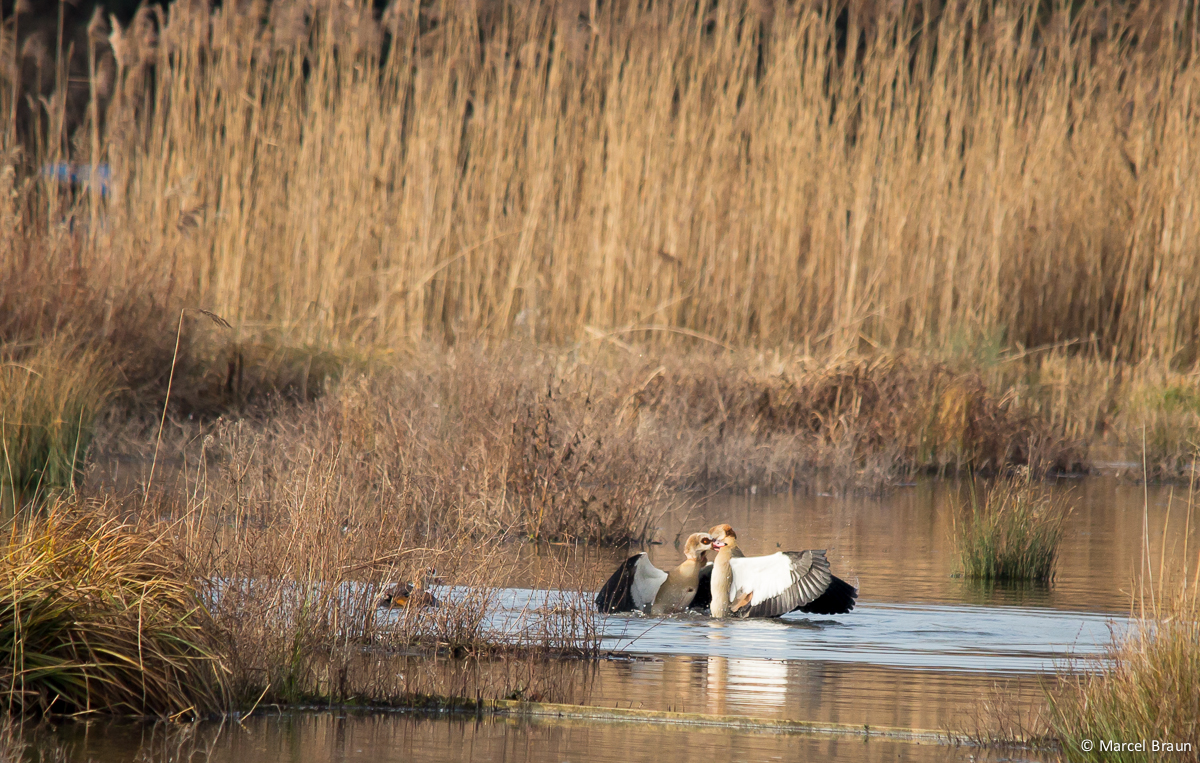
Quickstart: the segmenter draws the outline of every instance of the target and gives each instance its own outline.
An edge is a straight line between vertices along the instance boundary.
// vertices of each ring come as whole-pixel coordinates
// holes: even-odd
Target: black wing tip
[[[623,561],[597,593],[594,602],[599,611],[608,613],[632,611],[636,609],[632,597],[632,586],[637,562],[645,553],[638,553]]]
[[[832,576],[830,584],[821,596],[809,603],[798,608],[799,611],[809,614],[828,615],[846,614],[853,610],[858,594],[858,589],[836,576]]]
[[[710,564],[704,567],[700,570],[699,579],[696,593],[688,609],[695,610],[703,610],[709,608],[712,600],[711,589],[711,578],[713,566]]]

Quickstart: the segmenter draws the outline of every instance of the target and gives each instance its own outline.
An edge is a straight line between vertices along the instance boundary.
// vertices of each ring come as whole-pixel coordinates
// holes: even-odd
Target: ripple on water
[[[610,615],[600,619],[605,649],[634,654],[847,662],[929,670],[982,671],[996,674],[1045,673],[1069,658],[1100,658],[1114,628],[1124,627],[1109,614],[1011,606],[989,607],[971,605],[901,604],[862,602],[849,614],[832,618],[791,615],[776,619],[719,621],[693,614],[657,619],[637,615]],[[492,614],[491,627],[501,633],[517,633],[547,594],[527,589],[504,589],[498,598],[501,607]]]

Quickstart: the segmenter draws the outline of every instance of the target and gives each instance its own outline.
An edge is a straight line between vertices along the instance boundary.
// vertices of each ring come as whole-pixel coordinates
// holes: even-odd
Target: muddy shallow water
[[[1140,569],[1149,569],[1156,583],[1174,569],[1160,561],[1197,555],[1200,538],[1187,510],[1186,488],[1149,487],[1103,478],[1061,481],[1075,499],[1054,583],[1048,587],[980,585],[954,576],[958,565],[952,540],[953,502],[960,487],[950,482],[923,482],[879,498],[821,496],[717,496],[685,515],[663,516],[655,531],[662,543],[646,547],[653,561],[663,568],[678,563],[683,536],[722,521],[732,523],[747,554],[826,547],[835,573],[860,587],[859,606],[850,614],[834,617],[788,616],[776,621],[716,622],[695,615],[655,620],[635,614],[603,617],[604,648],[623,657],[564,672],[570,701],[595,705],[917,729],[971,731],[994,722],[979,711],[980,701],[1004,696],[1011,717],[1026,718],[1040,711],[1054,668],[1070,663],[1086,671],[1102,658],[1112,633],[1126,627]],[[977,751],[877,739],[809,737],[774,733],[656,726],[639,723],[436,719],[397,714],[371,716],[319,713],[254,718],[237,727],[202,726],[196,733],[212,761],[341,760],[646,760],[690,750],[711,759],[964,760]],[[95,726],[59,731],[78,760],[122,760],[145,745],[146,727]],[[546,593],[518,587],[504,591],[491,626],[506,630],[547,602]],[[605,576],[628,551],[604,552],[594,563],[597,577]],[[1041,760],[1047,757],[1022,753],[990,757]]]

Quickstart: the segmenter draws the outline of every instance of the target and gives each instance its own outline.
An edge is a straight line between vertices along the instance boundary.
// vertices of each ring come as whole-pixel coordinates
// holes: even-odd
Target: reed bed
[[[1066,518],[1070,512],[1069,499],[1030,479],[1027,474],[1001,478],[988,488],[985,496],[981,501],[973,489],[955,525],[961,563],[965,577],[992,581],[1032,581],[1044,583],[1051,581]]]
[[[93,713],[197,717],[226,707],[225,676],[213,624],[190,579],[183,575],[166,538],[139,530],[119,519],[111,502],[59,505],[42,515],[20,518],[13,526],[0,562],[0,686],[8,712]]]
[[[1007,460],[1076,468],[1087,455],[1062,443],[1140,447],[1145,425],[1154,476],[1185,476],[1193,462],[1197,298],[1189,188],[1178,184],[1192,161],[1193,5],[1016,2],[845,4],[728,3],[701,13],[690,3],[514,4],[498,1],[473,5],[397,3],[381,16],[340,3],[273,3],[263,17],[183,2],[143,12],[120,29],[64,12],[74,46],[62,58],[70,88],[36,51],[55,51],[52,28],[31,22],[0,38],[0,58],[23,61],[22,76],[0,75],[0,100],[15,117],[0,125],[0,339],[25,344],[67,329],[117,369],[118,401],[140,413],[161,408],[169,378],[174,415],[210,417],[259,405],[277,395],[310,401],[338,379],[421,348],[528,341],[563,352],[696,353],[691,383],[701,392],[709,351],[778,350],[787,365],[849,374],[910,351],[980,381],[914,378],[935,388],[895,391],[937,400],[903,435],[902,459],[873,451],[880,429],[855,430],[838,395],[863,398],[855,384],[815,380],[812,393],[834,390],[832,403],[812,406],[829,446],[822,460],[867,486],[892,480],[894,463],[994,469]],[[741,487],[794,481],[795,459],[764,465],[758,434],[735,446],[725,436],[697,469]],[[58,160],[109,165],[111,183],[62,186],[27,171]],[[989,407],[1022,431],[1020,438],[963,432],[991,417]],[[29,103],[43,104],[36,121],[48,139],[31,140],[20,125]],[[91,82],[92,111],[72,109],[80,82]],[[787,396],[770,379],[736,392]],[[234,328],[211,326],[195,307],[223,315]]]
[[[166,305],[201,305],[228,318],[245,338],[269,328],[296,345],[400,347],[419,339],[526,337],[557,344],[600,338],[806,347],[814,351],[949,343],[966,334],[999,335],[1007,345],[1092,344],[1105,356],[1189,364],[1197,358],[1196,191],[1181,179],[1195,175],[1193,4],[971,0],[963,3],[721,3],[711,9],[691,3],[395,3],[383,17],[340,3],[273,3],[265,17],[181,2],[118,31],[97,20],[90,76],[98,108],[67,119],[68,99],[34,46],[5,36],[0,59],[25,61],[47,89],[40,119],[51,138],[18,154],[19,132],[11,119],[3,126],[8,168],[0,259],[29,274],[35,261],[86,274],[89,285],[119,305],[133,291]],[[65,196],[14,172],[31,156],[108,163],[114,174],[106,198],[85,188]],[[0,94],[7,114],[26,108],[29,83],[8,77]]]
[[[496,653],[557,658],[589,656],[597,650],[596,626],[582,595],[537,605],[517,618],[503,616],[502,588],[529,564],[525,550],[530,541],[619,540],[642,534],[649,508],[670,501],[648,453],[639,472],[627,466],[639,454],[600,442],[604,421],[591,424],[583,398],[560,402],[545,378],[478,374],[468,361],[415,373],[345,380],[335,392],[307,406],[283,406],[265,421],[225,421],[208,427],[180,451],[164,448],[156,481],[142,497],[146,522],[169,523],[187,568],[203,590],[223,642],[236,702],[356,701],[373,690],[409,694],[426,685],[397,683],[364,664],[411,653],[476,658]],[[377,601],[388,586],[418,579],[432,566],[445,584],[435,589],[439,606],[377,609]],[[582,572],[566,564],[552,580],[556,588],[578,591],[592,584]]]

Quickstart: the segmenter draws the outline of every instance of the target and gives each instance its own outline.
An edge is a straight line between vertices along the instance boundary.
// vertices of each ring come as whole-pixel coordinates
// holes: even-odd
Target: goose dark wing
[[[643,608],[653,602],[656,593],[668,575],[651,564],[644,552],[630,557],[623,562],[601,588],[595,599],[596,608],[603,612],[624,612]]]
[[[836,576],[832,576],[830,585],[817,599],[794,610],[810,614],[826,615],[846,614],[854,608],[858,592],[856,588],[845,581]]]
[[[713,563],[708,563],[700,570],[698,584],[695,596],[688,609],[701,610],[708,608],[711,604],[712,597],[711,592],[711,580],[713,569]]]
[[[749,595],[749,601],[734,613],[741,617],[776,617],[815,601],[829,588],[832,578],[825,550],[810,550],[801,552],[781,552],[767,556],[730,559],[733,576],[731,591],[731,603]]]

